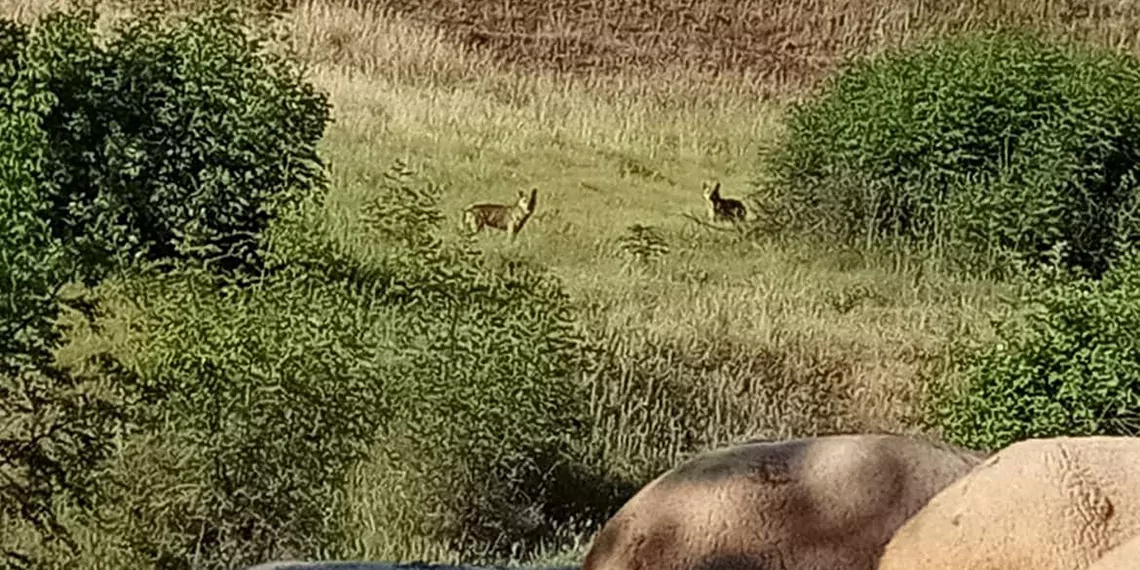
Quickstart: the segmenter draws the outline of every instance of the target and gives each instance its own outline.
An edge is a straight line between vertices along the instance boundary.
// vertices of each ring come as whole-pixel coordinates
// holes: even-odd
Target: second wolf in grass
[[[513,205],[482,203],[478,203],[468,206],[463,213],[463,225],[472,233],[480,232],[485,226],[508,232],[511,238],[514,238],[535,210],[537,189],[533,187],[528,194],[520,190],[517,202]]]
[[[708,202],[708,217],[710,222],[728,221],[732,222],[743,221],[746,216],[746,209],[743,203],[738,200],[720,197],[720,183],[711,184],[706,181],[702,187],[703,196]]]

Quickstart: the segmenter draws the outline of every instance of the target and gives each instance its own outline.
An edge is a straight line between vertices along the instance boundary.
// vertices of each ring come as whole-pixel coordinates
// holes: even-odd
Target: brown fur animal
[[[742,202],[734,199],[722,198],[720,194],[720,183],[716,181],[715,185],[710,185],[707,181],[703,183],[702,190],[703,196],[708,202],[708,217],[710,222],[727,221],[743,221],[746,216],[746,209]]]
[[[1083,437],[1028,440],[1012,444],[996,453],[984,463],[933,497],[927,505],[899,529],[885,550],[878,570],[1067,570],[1086,568],[1112,548],[1140,531],[1140,438],[1108,437]]]
[[[581,570],[873,570],[881,550],[898,527],[938,491],[982,461],[985,455],[902,436],[884,435],[839,435],[777,442],[752,442],[708,452],[671,469],[641,489],[600,529],[587,555]]]
[[[528,195],[522,191],[518,191],[518,201],[512,205],[481,203],[471,204],[464,210],[463,221],[467,229],[472,233],[477,233],[485,227],[489,227],[508,232],[512,240],[522,228],[535,209],[537,189],[532,187]]]
[[[1122,544],[1111,550],[1092,565],[1087,568],[1087,570],[1140,570],[1140,535],[1137,535]]]

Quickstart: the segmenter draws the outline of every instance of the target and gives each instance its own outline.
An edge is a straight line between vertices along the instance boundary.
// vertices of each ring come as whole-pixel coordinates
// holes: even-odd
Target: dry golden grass
[[[31,23],[37,20],[40,16],[62,8],[70,4],[65,0],[0,0],[0,16],[24,23]]]
[[[1113,0],[1003,0],[984,2],[921,0],[705,0],[696,3],[673,0],[602,1],[558,0],[522,0],[506,3],[477,2],[470,0],[372,0],[371,5],[391,8],[437,26],[464,45],[482,46],[502,61],[528,69],[581,72],[637,70],[681,65],[692,70],[750,72],[756,91],[788,94],[812,84],[848,55],[873,52],[887,46],[935,34],[998,25],[1039,27],[1068,36],[1133,49],[1140,45],[1140,9],[1132,3]]]

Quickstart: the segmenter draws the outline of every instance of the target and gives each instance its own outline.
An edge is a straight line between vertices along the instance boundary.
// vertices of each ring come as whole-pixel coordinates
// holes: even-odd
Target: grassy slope
[[[324,145],[335,172],[330,212],[346,241],[354,240],[353,223],[372,180],[397,157],[424,171],[445,188],[444,210],[457,225],[461,206],[473,201],[512,201],[517,189],[539,187],[537,212],[513,245],[496,233],[476,239],[489,255],[538,259],[562,277],[581,307],[592,337],[609,348],[612,364],[593,380],[598,427],[582,453],[598,455],[641,482],[694,450],[748,437],[789,436],[839,430],[909,431],[917,369],[952,333],[980,330],[981,316],[993,299],[989,283],[961,283],[944,276],[917,273],[912,263],[851,253],[813,251],[792,245],[750,244],[696,225],[679,214],[704,215],[699,183],[708,177],[722,180],[726,196],[741,195],[754,175],[756,149],[778,135],[780,108],[762,101],[748,84],[669,70],[621,76],[620,81],[565,76],[543,71],[509,71],[452,43],[432,29],[392,15],[319,3],[302,5],[288,23],[298,50],[314,64],[313,80],[332,95],[336,118]],[[650,268],[627,269],[615,242],[632,222],[659,227],[672,250]],[[359,516],[368,520],[368,495],[387,489],[362,489]],[[361,556],[375,556],[365,530]]]
[[[600,458],[634,480],[643,481],[691,452],[732,440],[848,430],[910,431],[918,368],[955,336],[984,334],[984,313],[995,302],[995,284],[960,281],[898,256],[812,250],[796,244],[749,243],[694,225],[679,214],[704,214],[699,185],[706,178],[721,179],[726,196],[740,196],[755,175],[755,151],[779,135],[780,107],[758,96],[756,77],[714,76],[676,68],[631,71],[617,75],[568,77],[551,70],[510,71],[446,38],[435,28],[378,11],[355,11],[319,0],[301,5],[283,24],[298,51],[313,64],[312,79],[332,96],[335,120],[323,144],[335,180],[328,215],[337,221],[341,240],[357,242],[356,217],[374,179],[399,157],[443,185],[449,222],[458,223],[458,209],[471,201],[511,201],[517,189],[539,186],[538,211],[513,245],[494,233],[477,238],[490,256],[538,259],[562,277],[579,304],[591,337],[608,349],[609,364],[592,382],[597,428],[579,452]],[[615,241],[632,222],[660,227],[672,250],[650,268],[626,269]],[[369,529],[370,496],[392,491],[369,479],[364,465],[358,478],[356,518],[362,531],[356,546],[360,558],[379,557],[381,539]],[[1128,37],[1132,19],[1101,27],[1082,20],[1069,27],[1104,31],[1103,38]],[[1,12],[26,18],[47,5],[41,1],[0,1]],[[407,558],[445,559],[447,554],[410,544]],[[1023,5],[1046,11],[1050,2]]]

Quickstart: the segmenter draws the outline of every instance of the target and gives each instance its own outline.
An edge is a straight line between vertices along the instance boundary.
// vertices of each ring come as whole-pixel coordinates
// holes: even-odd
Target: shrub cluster
[[[118,24],[107,34],[96,32],[97,14],[87,7],[48,14],[32,27],[0,20],[0,183],[0,418],[0,469],[4,483],[0,485],[0,552],[17,565],[38,563],[15,545],[19,525],[30,523],[50,539],[68,538],[58,514],[70,503],[91,508],[104,481],[96,481],[97,467],[115,448],[115,437],[147,415],[130,404],[147,404],[147,387],[109,355],[91,355],[97,369],[61,368],[53,355],[65,338],[58,325],[62,289],[79,281],[92,285],[140,260],[210,260],[213,267],[253,274],[261,265],[258,241],[272,219],[308,192],[325,184],[315,147],[329,118],[326,99],[303,80],[297,64],[268,50],[265,40],[245,27],[240,13],[223,7],[175,21],[150,12]],[[78,306],[95,320],[99,309],[88,301]]]
[[[939,39],[854,61],[830,81],[820,95],[792,108],[785,142],[764,157],[774,176],[756,192],[772,230],[787,230],[865,244],[884,244],[900,239],[947,252],[959,260],[987,265],[1011,259],[1035,261],[1058,244],[1068,244],[1065,263],[1101,273],[1119,253],[1137,242],[1137,190],[1140,149],[1140,65],[1133,56],[1099,48],[1054,42],[1026,32],[990,31]]]
[[[995,450],[1024,438],[1100,435],[1140,435],[1140,339],[1135,332],[1140,326],[1140,255],[1129,252],[1098,281],[1086,277],[1048,282],[1042,277],[1029,284],[1020,297],[1017,308],[997,324],[997,342],[966,348],[954,374],[932,401],[932,418],[951,441],[976,448]]]
[[[56,100],[41,124],[47,138],[45,160],[36,179],[52,204],[53,235],[82,248],[84,254],[96,259],[145,257],[149,259],[183,257],[214,258],[225,268],[258,269],[257,239],[279,208],[302,191],[321,184],[323,174],[315,147],[330,117],[327,99],[303,80],[298,66],[268,50],[264,39],[248,32],[238,12],[221,8],[176,21],[146,12],[123,23],[103,45],[96,41],[93,12],[48,16],[31,47],[50,63],[41,87]]]
[[[444,553],[462,553],[464,561],[500,559],[519,546],[531,546],[556,531],[558,513],[574,509],[558,489],[573,484],[574,473],[566,468],[569,447],[584,425],[586,395],[578,376],[587,362],[570,301],[557,282],[540,270],[512,260],[496,268],[470,250],[442,243],[438,187],[418,183],[399,163],[376,182],[377,194],[364,205],[364,237],[378,252],[369,278],[359,275],[353,280],[386,283],[382,301],[394,310],[383,324],[391,338],[384,342],[385,392],[391,404],[373,455],[358,481],[354,517],[374,540],[370,558],[400,559],[415,545]]]

